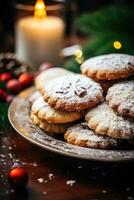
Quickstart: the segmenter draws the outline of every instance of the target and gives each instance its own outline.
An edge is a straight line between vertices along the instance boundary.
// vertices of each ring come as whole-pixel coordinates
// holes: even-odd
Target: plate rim
[[[34,91],[35,89],[35,87],[31,87],[24,90],[15,97],[11,103],[8,109],[8,118],[11,125],[15,130],[20,135],[25,139],[35,145],[39,147],[48,151],[50,151],[59,154],[63,156],[71,157],[79,159],[88,160],[96,161],[101,162],[130,162],[134,161],[134,157],[132,158],[126,157],[121,159],[119,158],[115,158],[115,157],[111,159],[107,158],[108,157],[102,159],[101,157],[95,158],[97,157],[89,157],[81,156],[84,154],[75,154],[65,151],[54,148],[51,147],[44,144],[39,143],[39,142],[34,140],[31,138],[27,136],[23,133],[15,126],[11,116],[11,112],[13,105],[16,100],[16,99],[21,98],[22,94],[26,92],[26,91],[30,91],[30,90]],[[124,150],[111,150],[93,149],[96,151],[112,151],[120,152]],[[134,155],[134,150],[125,150],[125,152],[133,152]],[[47,136],[50,137],[54,139],[54,140],[58,140],[49,135]],[[70,144],[66,143],[69,145],[74,147],[75,145]],[[81,148],[87,148],[85,147],[75,146]],[[61,141],[59,141],[65,143],[67,142]],[[89,148],[92,149],[94,148]]]

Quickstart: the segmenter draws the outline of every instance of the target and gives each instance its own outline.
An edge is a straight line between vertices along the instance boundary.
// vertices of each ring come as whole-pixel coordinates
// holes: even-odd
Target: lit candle
[[[35,7],[35,9],[34,16],[29,17],[25,17],[19,20],[16,27],[16,52],[17,58],[18,58],[26,62],[29,62],[34,64],[38,67],[41,63],[46,62],[50,62],[54,64],[59,64],[60,62],[60,51],[63,45],[64,33],[64,25],[63,21],[59,18],[57,17],[47,16],[46,14],[46,10],[45,5],[43,0],[37,0]]]

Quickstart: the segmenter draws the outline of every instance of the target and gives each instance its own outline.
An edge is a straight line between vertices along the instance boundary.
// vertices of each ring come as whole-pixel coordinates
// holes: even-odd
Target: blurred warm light
[[[45,4],[43,0],[37,0],[35,6],[34,16],[38,18],[41,18],[46,16],[46,9]]]
[[[77,49],[75,53],[75,60],[80,64],[82,64],[83,60],[84,62],[83,54],[82,50],[78,49]]]
[[[114,41],[113,45],[115,49],[120,49],[122,46],[122,44],[118,41]]]
[[[77,49],[75,53],[75,56],[79,58],[82,57],[83,53],[82,50],[78,49]]]

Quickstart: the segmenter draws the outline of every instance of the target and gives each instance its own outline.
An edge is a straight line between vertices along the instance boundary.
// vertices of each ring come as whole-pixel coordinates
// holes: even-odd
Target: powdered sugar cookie
[[[69,74],[73,74],[74,73],[62,68],[54,67],[55,68],[51,68],[44,71],[39,74],[35,79],[35,86],[37,90],[42,91],[47,84],[55,78]]]
[[[117,139],[114,139],[107,136],[103,136],[95,134],[95,132],[93,130],[89,129],[85,122],[82,124],[78,124],[67,129],[67,131],[64,136],[65,139],[68,143],[80,146],[87,147],[102,149],[108,149],[113,148],[117,146]]]
[[[103,91],[100,85],[92,80],[88,78],[81,75],[67,75],[59,78],[54,79],[51,83],[47,84],[47,85],[42,92],[44,99],[48,104],[56,109],[65,111],[69,112],[70,111],[79,111],[92,107],[97,104],[103,100]]]
[[[106,135],[107,135],[113,138],[130,139],[134,138],[134,124],[133,122],[123,118],[124,117],[119,116],[114,112],[112,108],[110,108],[106,102],[105,102],[101,104],[92,109],[89,110],[86,115],[85,118],[88,124],[89,128],[94,129],[97,134]]]
[[[61,134],[65,133],[67,129],[71,124],[70,123],[66,124],[50,124],[48,123],[44,120],[39,119],[35,114],[31,112],[31,118],[34,124],[38,126],[45,131],[50,133]]]
[[[38,98],[33,104],[32,107],[32,112],[36,115],[42,120],[44,120],[48,122],[49,123],[65,123],[72,122],[78,120],[83,117],[83,113],[77,112],[70,112],[60,111],[56,110],[48,105],[44,100],[43,97]]]
[[[106,99],[108,102],[110,107],[114,109],[119,115],[127,117],[131,117],[134,118],[134,81],[124,81],[124,82],[113,85],[110,89],[109,87],[108,93],[106,97]]]
[[[98,56],[91,58],[87,60],[81,65],[81,69],[82,73],[95,80],[112,80],[129,77],[129,76],[134,75],[134,56],[129,55],[116,53],[117,54],[110,54]]]

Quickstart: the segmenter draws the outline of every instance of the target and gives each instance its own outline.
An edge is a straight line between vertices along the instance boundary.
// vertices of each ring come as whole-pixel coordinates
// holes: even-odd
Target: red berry
[[[1,89],[0,90],[0,101],[5,101],[7,96],[7,94],[5,90]]]
[[[50,68],[54,67],[53,64],[49,63],[43,63],[39,68],[39,70],[40,72]]]
[[[11,73],[4,73],[0,75],[0,81],[6,81],[10,80],[12,76]]]
[[[12,79],[8,81],[6,86],[8,90],[9,89],[11,92],[15,93],[18,93],[21,89],[21,85],[17,79]]]
[[[27,73],[23,73],[25,74],[21,74],[18,79],[19,81],[22,86],[22,87],[26,87],[27,86],[31,84],[29,83],[31,83],[33,79],[31,75]]]
[[[16,189],[17,188],[23,188],[27,185],[28,181],[28,175],[26,171],[25,171],[23,167],[19,167],[18,165],[18,167],[11,169],[8,174],[8,179],[11,186]]]
[[[12,99],[13,101],[14,95],[7,95],[6,100],[8,103],[11,103]]]

